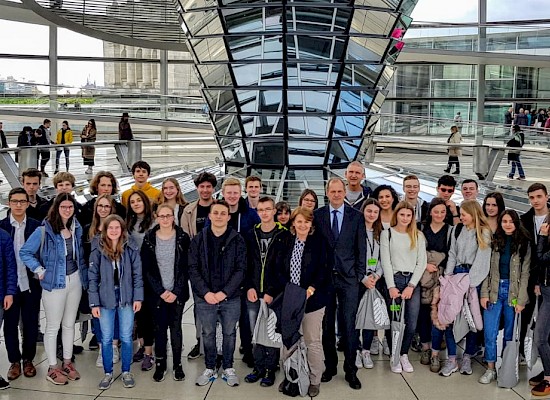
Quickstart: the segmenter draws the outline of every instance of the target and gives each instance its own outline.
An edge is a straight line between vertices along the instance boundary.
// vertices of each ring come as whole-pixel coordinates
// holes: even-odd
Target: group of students
[[[330,178],[325,187],[327,205],[319,207],[317,193],[307,188],[293,211],[286,202],[277,203],[262,194],[261,179],[252,175],[245,180],[246,199],[239,179],[225,178],[221,188],[222,201],[213,199],[218,179],[206,171],[194,178],[199,199],[187,204],[176,179],[166,178],[160,191],[147,182],[152,169],[141,160],[131,167],[135,184],[116,201],[117,181],[111,172],[101,171],[90,182],[91,200],[81,206],[71,194],[76,180],[68,171],[53,176],[57,196],[48,202],[38,196],[42,174],[34,168],[22,174],[22,187],[9,191],[9,216],[0,222],[0,236],[4,332],[9,361],[8,380],[37,375],[33,362],[39,325],[38,317],[41,299],[46,317],[44,344],[49,366],[46,379],[59,386],[81,378],[74,364],[73,346],[77,313],[91,314],[94,339],[101,349],[96,364],[105,370],[98,388],[107,390],[113,382],[113,364],[121,360],[122,384],[129,388],[136,384],[129,365],[141,361],[141,370],[154,370],[153,381],[163,381],[167,372],[168,330],[173,354],[172,379],[180,381],[186,378],[182,367],[182,315],[192,287],[197,342],[187,357],[192,360],[204,353],[205,369],[195,380],[200,387],[220,377],[233,387],[241,383],[233,366],[238,323],[243,360],[253,369],[243,380],[266,387],[274,385],[276,370],[296,351],[296,333],[300,331],[307,354],[310,397],[319,395],[321,382],[329,382],[337,374],[338,348],[344,352],[344,377],[352,389],[362,388],[356,370],[375,367],[371,356],[378,354],[381,343],[385,354],[392,352],[392,336],[388,330],[382,340],[376,331],[355,329],[359,301],[368,290],[377,289],[384,297],[389,314],[399,305],[404,306],[405,332],[390,369],[396,373],[415,371],[408,354],[416,334],[420,339],[421,363],[445,377],[457,371],[472,375],[471,361],[484,342],[487,369],[478,382],[491,383],[496,377],[498,327],[504,325],[504,344],[512,338],[515,313],[522,313],[522,341],[538,296],[542,297],[535,337],[545,371],[530,379],[534,395],[550,394],[550,316],[550,292],[545,265],[550,258],[548,238],[548,194],[545,186],[537,182],[527,189],[532,209],[521,216],[506,208],[501,193],[489,193],[480,206],[476,180],[464,180],[461,187],[464,200],[460,206],[451,199],[458,182],[447,174],[438,179],[437,196],[429,204],[420,198],[420,181],[414,174],[404,177],[402,200],[392,186],[380,185],[373,191],[361,183],[366,178],[361,162],[349,163],[344,179]],[[444,322],[442,309],[462,299],[450,298],[439,284],[440,276],[450,280],[460,277],[464,290],[483,313],[483,337],[473,331],[466,333],[466,348],[459,361],[453,320]],[[257,321],[263,305],[278,311],[283,338],[282,349],[252,343]],[[448,356],[444,364],[438,356],[445,340]],[[62,345],[62,365],[57,362],[58,340]],[[133,354],[134,324],[139,347]],[[22,348],[20,352],[18,328],[22,324]],[[285,378],[278,389],[284,392],[289,380]],[[293,319],[283,318],[291,306]],[[10,384],[0,379],[0,388]]]

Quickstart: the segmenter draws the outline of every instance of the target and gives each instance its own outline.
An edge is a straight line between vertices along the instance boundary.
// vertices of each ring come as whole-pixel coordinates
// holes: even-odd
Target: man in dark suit
[[[336,350],[335,324],[337,303],[340,308],[339,314],[342,318],[341,325],[343,330],[345,362],[344,364],[345,378],[351,388],[360,390],[361,384],[356,375],[355,357],[358,346],[355,330],[355,321],[358,304],[359,288],[361,280],[365,275],[366,239],[366,233],[364,219],[361,213],[344,203],[346,188],[344,181],[339,178],[331,178],[326,185],[326,194],[330,203],[314,212],[314,223],[329,244],[329,267],[332,272],[332,286],[329,303],[326,309],[323,331],[323,346],[325,354],[325,365],[326,369],[322,377],[322,382],[329,382],[337,372],[338,357]]]

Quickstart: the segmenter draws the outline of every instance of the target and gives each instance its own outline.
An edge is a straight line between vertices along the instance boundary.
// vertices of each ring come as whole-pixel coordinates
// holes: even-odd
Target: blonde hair
[[[116,209],[115,204],[113,197],[107,194],[104,194],[97,197],[94,204],[92,221],[90,227],[88,236],[88,240],[92,240],[95,235],[100,231],[101,219],[97,212],[98,205],[100,200],[104,199],[108,200],[111,206],[110,215],[115,213]]]
[[[299,215],[303,216],[306,221],[309,222],[313,222],[314,216],[313,211],[310,210],[300,206],[299,206],[293,210],[290,217],[290,231],[293,235],[297,234],[293,224],[296,217]],[[309,232],[309,235],[313,234],[315,228],[313,224]]]
[[[225,179],[223,183],[222,184],[222,192],[226,187],[227,186],[239,186],[239,187],[242,191],[242,186],[240,180],[239,180],[236,178],[230,178],[232,177]]]
[[[419,232],[417,227],[414,208],[406,201],[400,201],[397,205],[394,211],[391,219],[390,226],[393,227],[397,225],[397,215],[400,210],[405,209],[410,210],[412,214],[411,220],[406,230],[411,242],[410,247],[411,250],[415,248],[417,244],[418,240]]]
[[[461,211],[463,211],[471,216],[472,216],[475,226],[478,245],[479,249],[486,249],[490,244],[485,241],[485,234],[490,231],[490,227],[481,207],[477,200],[467,200],[462,202],[461,207]]]
[[[161,189],[156,202],[158,205],[163,204],[166,200],[164,196],[163,191],[165,183],[169,182],[173,183],[176,188],[178,192],[175,199],[177,204],[181,206],[181,207],[185,207],[188,203],[185,198],[181,190],[179,183],[176,179],[172,177],[168,177],[162,182]],[[159,208],[160,207],[156,207],[157,212]]]
[[[114,261],[119,260],[123,252],[123,248],[127,241],[127,232],[126,225],[123,219],[119,216],[115,214],[111,214],[104,220],[100,240],[100,246],[105,255],[111,260]],[[107,235],[108,227],[112,221],[120,222],[121,230],[121,236],[114,248],[111,239]]]

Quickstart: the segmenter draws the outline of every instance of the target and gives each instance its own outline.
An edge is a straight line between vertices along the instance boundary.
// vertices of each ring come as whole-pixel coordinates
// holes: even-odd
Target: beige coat
[[[198,200],[189,204],[184,208],[183,213],[181,217],[180,223],[180,227],[192,238],[197,235],[196,228],[197,208],[198,204]]]
[[[455,132],[455,133],[451,135],[448,141],[449,144],[457,144],[461,143],[462,139],[462,135],[458,132]],[[448,155],[451,156],[462,156],[462,148],[458,146],[448,147]]]
[[[96,129],[91,129],[87,132],[86,127],[82,130],[81,137],[81,142],[95,142],[96,140],[97,133]],[[95,147],[93,146],[83,146],[82,149],[82,157],[85,158],[93,159],[95,156]]]

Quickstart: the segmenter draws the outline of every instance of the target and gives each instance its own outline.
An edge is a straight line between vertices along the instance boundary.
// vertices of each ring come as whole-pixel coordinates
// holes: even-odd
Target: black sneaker
[[[145,351],[144,347],[140,347],[133,356],[133,362],[140,362],[144,359]]]
[[[338,353],[339,352],[343,352],[344,350],[344,344],[343,339],[341,339],[337,341],[337,345],[336,345]]]
[[[254,368],[255,364],[253,355],[251,351],[247,351],[243,356],[242,361],[250,368]]]
[[[543,382],[544,380],[544,371],[543,371],[537,375],[530,378],[529,381],[529,385],[532,386],[536,386]]]
[[[253,371],[244,378],[245,382],[250,383],[255,383],[259,381],[265,374],[265,372],[259,370],[255,368],[254,367]]]
[[[73,354],[81,354],[83,351],[84,350],[83,346],[77,345],[73,345]]]
[[[182,368],[182,365],[180,364],[176,366],[174,366],[173,371],[173,379],[176,381],[183,381],[185,378],[185,374]]]
[[[99,343],[98,343],[96,335],[93,335],[91,339],[90,338],[89,346],[89,350],[97,350],[99,347]]]
[[[6,389],[10,388],[10,386],[9,382],[5,380],[1,375],[0,377],[0,390]]]
[[[163,364],[163,360],[157,360],[156,364],[156,368],[154,373],[153,376],[153,380],[156,382],[160,382],[164,381],[166,373],[166,366],[164,362]]]
[[[44,339],[44,337],[43,333],[39,331],[37,335],[37,339],[36,342],[39,343],[43,343]]]
[[[413,337],[410,349],[415,352],[421,352],[422,350],[422,346],[420,341],[420,337],[418,333],[416,333]]]
[[[187,356],[188,359],[193,360],[199,358],[201,354],[200,351],[200,340],[191,350]]]
[[[269,370],[266,370],[264,375],[262,379],[261,378],[260,386],[265,387],[269,387],[274,385],[275,379],[275,372],[271,370],[267,369]]]

